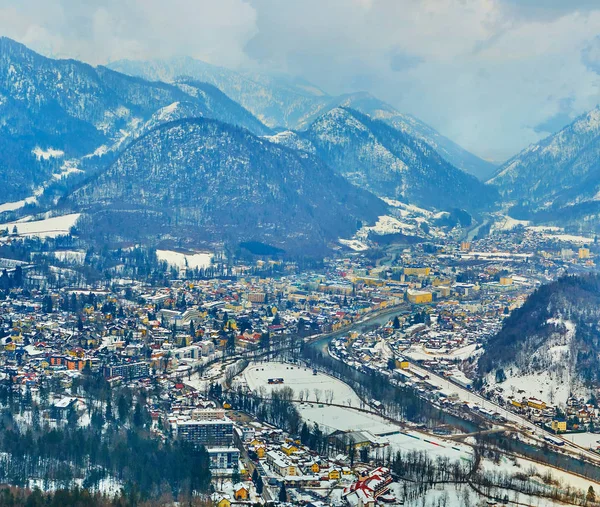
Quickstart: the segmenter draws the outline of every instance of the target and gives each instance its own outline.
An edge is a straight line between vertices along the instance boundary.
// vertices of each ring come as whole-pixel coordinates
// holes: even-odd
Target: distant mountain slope
[[[453,165],[483,180],[488,179],[495,169],[495,165],[481,159],[465,150],[424,123],[409,115],[402,114],[388,104],[364,92],[338,96],[330,96],[314,85],[297,79],[292,79],[281,76],[272,77],[256,73],[236,72],[187,57],[166,60],[144,61],[123,60],[111,63],[110,67],[121,72],[154,80],[170,82],[175,81],[181,76],[187,76],[205,82],[211,83],[254,114],[268,126],[299,130],[305,128],[319,116],[336,107],[349,107],[386,122],[398,129],[429,144]]]
[[[572,123],[557,133],[529,147],[505,163],[488,183],[496,187],[505,198],[521,203],[530,215],[525,217],[545,221],[577,225],[585,222],[587,226],[598,227],[600,218],[600,107],[595,109],[579,117]]]
[[[522,199],[535,203],[558,199],[570,194],[575,199],[579,196],[569,190],[580,189],[585,192],[582,197],[591,197],[596,189],[580,184],[591,178],[595,180],[600,171],[599,157],[600,153],[600,107],[595,109],[579,117],[572,123],[560,131],[527,148],[501,166],[488,183],[497,186],[502,194],[511,199]]]
[[[236,245],[244,241],[257,241],[299,253],[323,252],[328,242],[350,236],[365,222],[374,223],[379,215],[387,213],[387,205],[371,194],[353,186],[313,156],[279,147],[244,130],[215,121],[203,119],[187,120],[164,124],[146,134],[126,148],[106,171],[74,192],[66,201],[69,206],[84,210],[91,219],[81,224],[83,233],[118,240],[129,240],[167,238],[178,239],[191,245],[222,241]]]
[[[107,148],[135,135],[139,127],[160,109],[175,103],[194,102],[194,114],[220,119],[248,128],[258,134],[266,134],[271,131],[240,106],[209,85],[190,84],[188,93],[171,84],[151,82],[119,73],[104,67],[95,67],[73,60],[55,60],[44,57],[10,39],[2,37],[0,41],[0,185],[3,189],[0,199],[0,203],[28,195],[35,186],[43,182],[66,162],[92,153],[103,146]]]
[[[471,211],[489,206],[497,196],[495,190],[487,187],[474,177],[456,168],[447,162],[428,144],[381,121],[374,120],[354,110],[345,108],[335,108],[319,117],[303,132],[283,132],[269,138],[273,142],[283,144],[289,147],[315,153],[350,181],[361,188],[367,188],[379,196],[437,209],[465,208]]]
[[[522,307],[514,311],[506,320],[501,331],[488,342],[478,364],[481,376],[487,376],[492,384],[497,378],[505,389],[515,386],[532,396],[543,397],[546,402],[565,402],[570,392],[575,392],[583,386],[600,385],[600,277],[596,275],[562,277],[557,281],[541,287],[529,297]],[[500,369],[504,373],[496,374]]]

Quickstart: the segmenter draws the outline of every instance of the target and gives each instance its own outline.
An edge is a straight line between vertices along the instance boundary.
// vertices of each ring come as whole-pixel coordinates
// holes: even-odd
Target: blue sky
[[[18,40],[43,53],[54,56],[73,57],[98,64],[122,58],[142,59],[188,55],[228,67],[288,73],[306,78],[332,94],[366,90],[426,122],[471,151],[487,159],[503,160],[599,103],[600,45],[600,3],[596,0],[270,0],[58,0],[5,0],[0,7],[0,33]]]

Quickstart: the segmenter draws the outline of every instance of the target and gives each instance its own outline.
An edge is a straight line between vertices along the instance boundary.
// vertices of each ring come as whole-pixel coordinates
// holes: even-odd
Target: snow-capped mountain
[[[304,129],[319,116],[336,107],[348,107],[382,120],[402,131],[431,145],[444,158],[457,167],[485,181],[496,168],[494,164],[483,160],[464,149],[429,126],[414,117],[401,113],[391,106],[367,93],[362,92],[332,97],[316,86],[305,81],[284,76],[272,76],[251,72],[236,72],[187,57],[166,60],[142,61],[121,60],[110,64],[110,68],[124,73],[149,79],[170,82],[176,81],[180,76],[188,76],[203,82],[211,83],[251,112],[268,126],[296,130]]]
[[[52,173],[64,172],[64,166],[87,155],[104,153],[136,136],[140,128],[160,110],[174,104],[192,103],[193,115],[215,118],[245,127],[261,135],[271,131],[248,112],[213,86],[189,83],[187,87],[148,81],[116,72],[105,67],[94,67],[75,60],[56,60],[44,57],[8,38],[0,38],[0,185],[3,191],[0,197],[0,203],[29,195],[33,188],[47,180]]]
[[[581,396],[600,385],[600,359],[598,352],[600,345],[600,328],[598,324],[600,317],[600,278],[596,275],[564,277],[550,284],[541,287],[529,297],[522,307],[513,311],[505,322],[501,331],[488,341],[485,350],[478,363],[479,373],[492,385],[498,385],[508,394],[537,397],[551,404],[564,405],[570,394]]]
[[[395,128],[382,121],[375,120],[354,110],[340,107],[330,110],[313,121],[304,132],[284,132],[268,138],[273,142],[285,145],[294,149],[315,153],[355,185],[370,190],[380,197],[412,203],[424,207],[440,209],[463,208],[471,210],[483,208],[493,203],[497,195],[493,188],[488,187],[474,177],[454,167],[445,160],[427,143]]]
[[[560,131],[529,147],[505,163],[488,182],[498,188],[501,194],[508,199],[524,201],[535,206],[555,204],[561,206],[580,203],[587,200],[597,200],[596,195],[600,189],[600,107],[595,109],[579,117],[572,123]]]
[[[325,251],[327,243],[341,237],[350,237],[364,223],[373,223],[388,210],[387,205],[369,192],[356,188],[314,156],[280,147],[243,129],[209,119],[188,119],[163,124],[131,143],[108,169],[70,195],[65,201],[66,206],[85,212],[87,216],[78,225],[82,234],[114,240],[144,240],[177,239],[194,244],[224,241],[233,246],[245,241],[263,243],[290,251],[302,248],[304,253]]]

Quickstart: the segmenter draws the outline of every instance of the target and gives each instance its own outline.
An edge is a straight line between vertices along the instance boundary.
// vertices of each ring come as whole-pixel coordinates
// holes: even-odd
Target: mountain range
[[[294,149],[307,151],[316,154],[347,179],[359,187],[369,189],[378,196],[438,209],[462,208],[473,210],[481,209],[493,202],[498,197],[495,189],[485,185],[474,177],[454,167],[444,159],[427,143],[387,124],[351,109],[339,107],[330,110],[315,119],[306,130],[298,132],[285,131],[270,137],[271,141],[283,144]]]
[[[444,158],[453,165],[485,181],[492,174],[497,166],[470,153],[429,126],[412,116],[398,112],[395,108],[365,92],[361,92],[336,96],[329,95],[317,86],[303,80],[280,75],[267,75],[254,72],[237,72],[188,57],[181,57],[165,60],[142,61],[122,60],[111,63],[109,67],[120,72],[152,80],[175,82],[186,76],[215,86],[251,112],[265,124],[273,128],[297,130],[304,130],[319,116],[339,107],[350,108],[386,122],[401,131],[430,145]]]
[[[190,105],[195,115],[215,118],[244,127],[258,134],[266,134],[271,131],[242,107],[209,84],[191,82],[178,84],[153,83],[113,71],[105,67],[94,67],[75,60],[56,60],[43,57],[11,39],[2,37],[0,41],[0,184],[3,189],[3,200],[17,199],[30,195],[34,188],[46,181],[51,174],[61,170],[66,161],[82,163],[81,158],[115,149],[135,135],[138,129],[160,109],[176,103]]]
[[[49,59],[8,38],[0,38],[0,166],[1,204],[37,193],[76,172],[78,176],[41,201],[46,211],[58,197],[70,210],[92,212],[97,226],[103,214],[112,218],[99,229],[125,240],[127,235],[118,223],[130,223],[130,215],[153,217],[136,235],[157,229],[155,239],[175,237],[180,224],[197,240],[218,241],[219,231],[231,241],[236,237],[296,248],[304,239],[320,249],[388,212],[380,198],[412,204],[435,211],[466,210],[473,214],[507,204],[511,216],[536,222],[597,228],[600,223],[600,109],[594,109],[554,135],[536,143],[501,166],[485,184],[466,171],[485,177],[491,166],[453,144],[430,127],[364,92],[333,97],[308,82],[287,77],[232,71],[187,58],[155,62],[116,62],[109,67],[94,67],[78,61]],[[255,221],[239,220],[226,224],[240,210],[235,185],[248,194],[247,208],[258,214]],[[206,151],[206,143],[233,150],[253,171],[240,170],[239,160],[228,152]],[[141,167],[148,167],[152,198],[143,198],[145,189],[136,187],[144,176]],[[156,205],[182,207],[173,189],[179,188],[187,203],[179,210],[166,210],[158,215]],[[261,199],[249,178],[259,181],[272,193]],[[199,131],[198,119],[213,120],[221,127]],[[132,187],[141,192],[128,195],[114,192]],[[340,189],[343,198],[334,199],[332,185]],[[110,185],[111,176],[125,186],[120,189]],[[325,201],[331,202],[334,216],[322,207]],[[218,135],[235,141],[219,144]],[[190,140],[177,137],[189,129]],[[335,227],[331,216],[343,217]]]

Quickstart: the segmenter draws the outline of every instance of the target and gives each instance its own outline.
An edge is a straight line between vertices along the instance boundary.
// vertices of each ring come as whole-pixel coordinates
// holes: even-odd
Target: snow
[[[156,253],[159,260],[167,262],[170,265],[180,268],[188,267],[189,268],[196,268],[200,269],[209,267],[211,265],[213,254],[209,253],[203,253],[199,252],[197,253],[187,254],[170,250],[157,250]]]
[[[85,260],[86,252],[82,250],[63,250],[52,252],[58,261],[79,265],[83,265]]]
[[[83,171],[76,167],[77,160],[68,160],[70,161],[65,161],[61,167],[61,173],[56,173],[52,175],[54,179],[59,180],[67,177],[71,174],[78,173],[82,173]]]
[[[16,225],[19,236],[34,236],[42,238],[55,237],[62,235],[67,235],[80,217],[80,212],[71,214],[49,218],[42,220],[31,220],[31,217],[26,217],[17,221],[8,223],[0,224],[0,229],[8,229],[9,233],[13,233],[13,229]]]
[[[573,243],[582,244],[590,244],[594,242],[593,238],[586,237],[577,235],[563,234],[555,234],[543,233],[542,235],[548,239],[552,239],[558,241]]]
[[[408,349],[403,351],[403,354],[412,359],[417,361],[424,360],[440,359],[447,360],[465,360],[479,353],[477,350],[477,344],[470,344],[463,347],[455,349],[449,353],[445,352],[441,353],[429,350],[420,345],[413,345]]]
[[[551,405],[565,406],[573,388],[575,380],[571,374],[570,369],[546,367],[541,371],[520,370],[517,366],[504,367],[507,378],[503,383],[495,384],[495,373],[489,375],[488,382],[492,385],[497,385],[501,387],[506,395],[512,395],[518,398],[523,396],[538,398]],[[545,346],[536,350],[530,359],[542,365],[556,365],[569,363],[573,341],[576,330],[575,324],[570,321],[561,319],[549,319],[547,323],[557,325],[557,331],[561,328],[565,328],[567,332],[557,332],[552,334]]]
[[[22,200],[0,204],[0,213],[4,212],[17,210],[23,207],[28,204],[32,204],[37,202],[37,198],[33,195]]]
[[[415,227],[416,226],[402,222],[391,216],[383,215],[378,217],[378,220],[374,226],[365,226],[356,234],[366,236],[370,231],[380,235],[399,233],[414,233]]]
[[[52,158],[59,158],[64,155],[64,151],[51,148],[44,150],[38,146],[31,151],[35,156],[38,161],[43,160],[48,160]]]
[[[518,220],[511,217],[507,215],[503,215],[494,223],[493,228],[495,230],[501,230],[506,231],[514,229],[519,226],[523,226],[524,227],[528,226],[531,222],[524,220]]]
[[[288,363],[266,362],[264,363],[254,363],[244,371],[244,378],[250,390],[257,391],[262,387],[270,391],[277,390],[287,386],[293,388],[297,400],[300,391],[309,391],[309,395],[304,397],[305,400],[316,401],[315,388],[321,391],[320,401],[324,400],[326,390],[333,390],[333,403],[346,404],[351,401],[352,406],[360,405],[360,400],[350,386],[335,378],[320,372],[314,375],[312,369]],[[268,384],[268,378],[284,378],[284,384]]]
[[[299,399],[299,392],[308,390],[308,396],[304,395],[304,402],[297,404],[301,418],[309,424],[316,423],[322,428],[332,432],[336,430],[347,431],[369,431],[383,444],[388,443],[394,451],[400,450],[405,451],[422,450],[435,456],[446,456],[452,459],[471,458],[470,448],[460,443],[450,442],[415,431],[407,431],[404,427],[389,421],[378,415],[358,410],[361,406],[368,410],[372,410],[363,404],[352,388],[338,379],[320,372],[313,376],[312,369],[288,363],[267,362],[251,364],[241,375],[241,381],[246,383],[249,389],[256,392],[264,391],[269,392],[291,386],[294,392],[294,399]],[[345,406],[332,406],[324,404],[328,392],[333,394],[332,403]],[[284,378],[284,384],[268,384],[268,378]],[[315,390],[319,391],[320,402],[316,402]]]
[[[355,251],[364,251],[369,249],[369,247],[364,243],[360,241],[356,240],[339,239],[339,243],[340,243],[345,246],[346,246]]]

